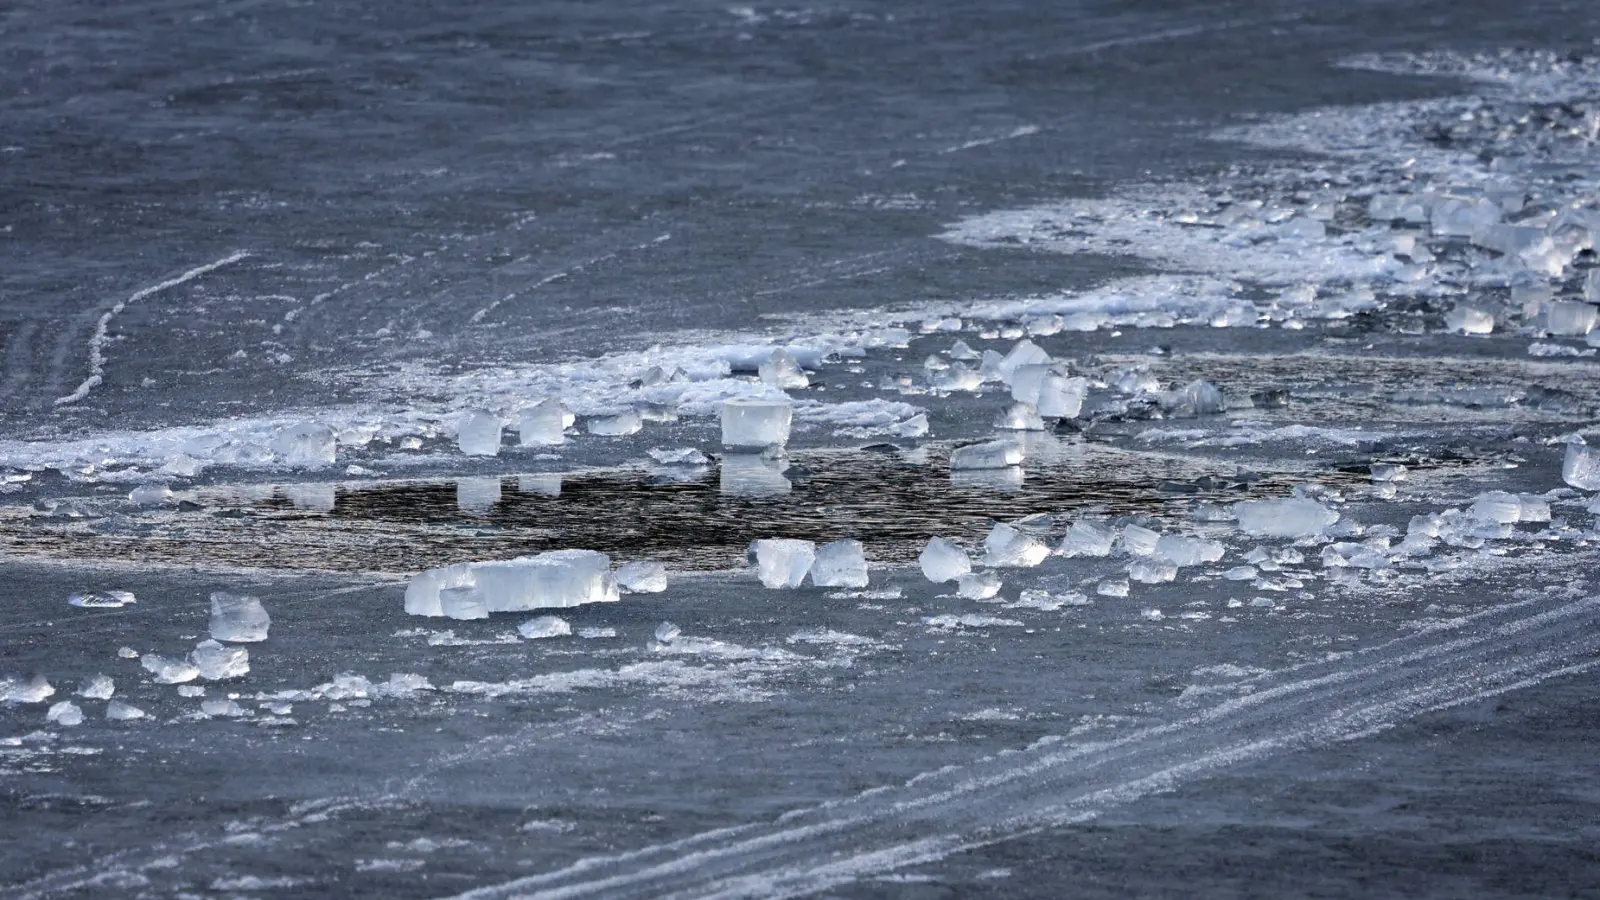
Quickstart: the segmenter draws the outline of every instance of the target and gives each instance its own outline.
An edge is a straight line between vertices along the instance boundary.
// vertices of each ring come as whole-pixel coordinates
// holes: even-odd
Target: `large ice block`
[[[1022,446],[1013,440],[995,440],[956,448],[951,453],[949,461],[951,470],[978,469],[998,469],[1020,464],[1024,456]]]
[[[1120,539],[1120,549],[1126,554],[1136,556],[1147,556],[1153,554],[1161,536],[1158,532],[1135,524],[1130,524],[1123,527]]]
[[[474,576],[471,565],[463,563],[425,571],[413,577],[407,587],[405,598],[405,609],[408,614],[433,617],[443,616],[439,594],[442,589],[469,585],[473,583]]]
[[[1018,367],[1026,365],[1048,364],[1052,361],[1048,353],[1028,339],[1024,338],[1015,345],[998,364],[997,369],[1001,378],[1009,384]]]
[[[1082,377],[1068,377],[1052,372],[1043,379],[1040,385],[1036,406],[1041,416],[1049,418],[1076,418],[1079,414],[1088,389],[1088,380]]]
[[[199,643],[190,655],[190,659],[197,668],[201,678],[209,681],[235,678],[244,676],[250,671],[249,654],[247,648],[226,646],[214,640],[207,640]]]
[[[560,400],[548,398],[520,411],[517,426],[520,445],[524,447],[558,445],[563,444],[568,412]]]
[[[497,416],[487,410],[480,409],[467,411],[457,426],[457,444],[463,454],[478,456],[497,456],[500,449],[502,429],[502,422]]]
[[[440,604],[444,615],[450,618],[460,620],[471,620],[488,618],[488,611],[484,598],[477,585],[459,587],[445,588],[440,591]]]
[[[330,426],[316,423],[301,423],[281,428],[273,440],[272,447],[280,462],[288,466],[315,468],[334,464],[336,455],[336,434]]]
[[[811,541],[791,539],[762,539],[754,542],[752,546],[756,560],[758,575],[763,585],[769,588],[798,588],[810,570],[816,558],[815,544]]]
[[[1234,506],[1241,530],[1248,534],[1284,538],[1298,538],[1320,534],[1340,519],[1337,512],[1313,500],[1302,498],[1239,501]]]
[[[1575,488],[1592,491],[1600,490],[1600,449],[1581,444],[1569,443],[1566,448],[1562,468],[1562,478],[1565,483]]]
[[[843,539],[822,545],[817,551],[811,569],[812,583],[819,587],[837,587],[860,588],[865,587],[869,584],[868,566],[862,542],[851,539]]]
[[[957,580],[957,596],[963,599],[982,600],[988,599],[997,595],[1002,586],[1002,582],[998,574],[991,572],[970,572],[960,576]]]
[[[209,630],[213,638],[220,641],[241,642],[258,642],[267,640],[270,623],[270,618],[258,599],[254,597],[223,592],[215,592],[210,595],[211,611]]]
[[[722,441],[725,447],[751,449],[781,447],[788,442],[792,417],[792,406],[788,400],[732,399],[724,402],[721,409]]]
[[[986,538],[984,564],[991,567],[1033,567],[1039,565],[1049,554],[1049,547],[1042,541],[1005,523],[996,523]]]
[[[943,583],[958,579],[972,570],[970,559],[964,549],[941,537],[932,537],[919,557],[919,564],[926,577],[934,583]]]
[[[1104,557],[1110,555],[1117,533],[1113,527],[1081,520],[1073,523],[1055,552],[1059,555],[1069,557]]]

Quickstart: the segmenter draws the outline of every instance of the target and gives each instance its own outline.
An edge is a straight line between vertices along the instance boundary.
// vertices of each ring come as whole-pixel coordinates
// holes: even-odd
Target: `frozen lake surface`
[[[1600,353],[1600,10],[1576,3],[851,5],[23,3],[0,16],[0,896],[762,897],[1584,895],[1600,880],[1592,762],[1599,661]]]

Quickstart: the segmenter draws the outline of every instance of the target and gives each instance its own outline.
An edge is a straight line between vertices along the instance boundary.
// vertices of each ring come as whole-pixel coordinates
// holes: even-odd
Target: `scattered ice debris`
[[[706,466],[710,465],[710,459],[700,450],[693,448],[686,448],[676,450],[650,449],[647,454],[657,463],[661,465]]]
[[[1114,528],[1084,520],[1078,520],[1071,525],[1061,543],[1055,551],[1058,555],[1070,558],[1087,557],[1104,557],[1110,555],[1117,533]]]
[[[517,424],[520,446],[531,447],[561,445],[564,441],[564,430],[567,424],[568,411],[558,399],[548,398],[520,411]]]
[[[337,440],[334,430],[326,425],[315,423],[302,423],[282,428],[273,439],[272,450],[277,454],[279,462],[287,466],[303,468],[316,468],[331,465],[335,462]]]
[[[869,582],[868,566],[862,542],[851,539],[843,539],[825,544],[818,548],[811,569],[812,584],[819,587],[865,588]]]
[[[954,448],[950,454],[949,465],[952,470],[998,469],[1019,465],[1024,457],[1024,451],[1019,443],[1009,440],[996,440]]]
[[[668,621],[660,623],[654,632],[655,640],[663,644],[670,643],[680,637],[681,633],[681,629],[674,623]]]
[[[84,719],[82,709],[76,704],[70,701],[60,701],[50,706],[46,714],[47,721],[66,727],[73,727],[81,724]]]
[[[1134,561],[1128,568],[1128,576],[1131,580],[1147,584],[1154,584],[1174,581],[1178,571],[1178,566],[1168,560],[1154,557],[1146,557]]]
[[[1408,470],[1406,466],[1398,464],[1388,464],[1376,463],[1371,465],[1369,469],[1371,481],[1375,483],[1388,483],[1406,480],[1408,476]]]
[[[997,573],[989,572],[969,572],[957,578],[957,596],[963,599],[982,600],[989,599],[997,595],[1002,586],[1002,582]]]
[[[643,429],[643,419],[636,410],[628,410],[617,414],[591,417],[586,422],[586,427],[589,433],[598,436],[608,436],[612,437],[632,435]]]
[[[1248,534],[1284,538],[1298,538],[1318,535],[1339,520],[1339,514],[1314,500],[1302,498],[1277,499],[1241,501],[1234,505],[1241,530]]]
[[[1031,535],[1005,523],[996,523],[986,538],[984,564],[991,567],[1012,567],[1029,568],[1039,565],[1050,553],[1048,545]]]
[[[1119,546],[1122,553],[1132,556],[1148,556],[1154,553],[1161,537],[1159,533],[1151,529],[1135,524],[1128,524],[1123,527],[1120,536]]]
[[[533,640],[572,635],[572,629],[569,623],[560,617],[552,616],[541,616],[525,622],[518,626],[518,632],[524,638]]]
[[[946,614],[923,618],[924,624],[936,628],[947,629],[1001,627],[1022,627],[1025,623],[1016,620],[977,614],[966,614],[962,615]]]
[[[1542,358],[1562,357],[1579,358],[1593,357],[1597,353],[1596,349],[1582,349],[1562,344],[1536,342],[1529,345],[1528,352],[1530,356]]]
[[[1034,609],[1045,612],[1057,611],[1065,607],[1090,605],[1092,601],[1083,593],[1076,591],[1070,591],[1060,594],[1053,594],[1049,591],[1038,589],[1026,589],[1021,592],[1017,601],[1005,606],[1009,609]]]
[[[660,593],[668,588],[667,572],[664,564],[656,561],[632,561],[618,566],[616,570],[616,581],[621,588],[634,593]]]
[[[731,399],[723,402],[720,413],[723,446],[731,448],[760,449],[784,446],[788,442],[793,414],[792,404],[786,399],[771,400],[755,399]]]
[[[754,556],[761,584],[769,588],[799,588],[816,559],[816,547],[812,541],[789,539],[763,539],[752,542],[751,551]]]
[[[145,484],[135,488],[129,493],[128,498],[132,503],[139,505],[153,505],[160,504],[172,499],[173,493],[166,484]]]
[[[583,639],[602,639],[615,638],[617,635],[616,629],[612,627],[583,627],[578,630],[578,636]]]
[[[141,661],[143,668],[151,673],[154,681],[159,684],[178,684],[195,680],[200,674],[199,668],[186,660],[168,658],[153,654],[146,654]]]
[[[1177,535],[1162,535],[1153,549],[1153,555],[1181,567],[1195,566],[1220,560],[1226,551],[1223,545],[1217,542]]]
[[[258,599],[252,596],[220,592],[210,594],[211,610],[209,630],[212,637],[218,641],[241,642],[258,642],[267,640],[270,625],[270,618]]]
[[[25,679],[10,677],[0,678],[0,702],[17,703],[40,703],[55,694],[55,690],[41,673]]]
[[[1127,579],[1108,579],[1100,581],[1097,585],[1096,591],[1099,595],[1111,597],[1128,597],[1130,587]]]
[[[73,606],[83,608],[120,608],[137,602],[135,596],[132,592],[117,590],[107,591],[92,591],[72,594],[68,599],[68,603]]]
[[[500,419],[488,410],[470,410],[463,415],[457,426],[457,445],[462,453],[471,456],[497,456],[500,450],[503,424]]]
[[[925,576],[934,583],[943,583],[955,580],[972,571],[971,562],[965,550],[946,539],[933,536],[919,556],[919,564]]]
[[[195,698],[203,696],[206,692],[205,687],[199,685],[189,684],[185,684],[177,687],[177,693],[181,696],[187,698]]]
[[[1258,570],[1253,566],[1245,565],[1231,568],[1227,570],[1223,573],[1223,577],[1228,580],[1237,581],[1245,581],[1254,580],[1258,575]]]
[[[147,718],[147,714],[141,709],[117,700],[113,700],[108,703],[106,710],[106,719],[113,721],[128,721]]]
[[[227,717],[232,718],[247,717],[254,714],[230,698],[217,698],[201,701],[201,711],[205,716],[214,717]]]
[[[115,689],[113,679],[103,674],[97,674],[81,682],[76,694],[87,699],[104,700],[112,697]]]
[[[245,676],[250,670],[248,649],[241,647],[231,647],[223,645],[214,640],[207,640],[199,643],[191,653],[190,659],[198,669],[200,677],[208,681],[223,680]]]
[[[139,653],[132,648],[127,646],[123,646],[118,649],[117,653],[118,657],[126,659],[133,659],[139,657]]]
[[[314,696],[322,699],[336,701],[367,698],[372,690],[372,684],[366,677],[347,672],[336,675],[332,681],[318,685],[312,692]]]
[[[1577,443],[1567,443],[1562,468],[1562,478],[1565,483],[1581,490],[1600,491],[1600,449]]]
[[[1384,546],[1375,547],[1365,543],[1337,542],[1324,546],[1321,555],[1322,564],[1329,568],[1346,568],[1379,569],[1388,567],[1390,563],[1385,552],[1387,541],[1383,540]]]
[[[761,381],[780,390],[802,389],[809,386],[809,379],[794,356],[786,348],[778,348],[758,367],[758,374]]]
[[[423,675],[412,673],[391,673],[388,682],[368,686],[369,697],[382,698],[398,698],[411,697],[420,692],[436,690],[431,682]],[[274,710],[275,714],[284,715],[288,713],[288,708],[281,711]]]

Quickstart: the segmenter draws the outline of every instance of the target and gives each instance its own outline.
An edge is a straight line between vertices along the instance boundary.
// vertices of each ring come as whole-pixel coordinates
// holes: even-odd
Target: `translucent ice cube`
[[[81,708],[71,701],[61,701],[50,706],[46,715],[47,721],[66,727],[72,727],[82,724],[84,717]]]
[[[1128,576],[1131,580],[1147,584],[1154,584],[1174,581],[1179,568],[1169,560],[1157,558],[1152,556],[1136,560],[1128,567]]]
[[[110,698],[114,692],[114,683],[111,678],[103,674],[98,674],[83,681],[78,688],[77,694],[87,699],[105,700]]]
[[[0,678],[0,702],[23,703],[38,703],[55,694],[55,690],[41,674],[26,678]]]
[[[932,537],[919,557],[919,564],[926,577],[934,583],[943,583],[951,581],[971,572],[971,562],[965,550],[942,537]]]
[[[1049,554],[1049,547],[1042,541],[1005,523],[996,523],[986,538],[984,564],[993,567],[1031,567],[1039,565]]]
[[[316,468],[330,465],[335,462],[337,438],[333,429],[326,425],[315,423],[301,423],[280,429],[272,442],[272,449],[282,464],[297,467]]]
[[[1600,490],[1600,449],[1581,444],[1569,443],[1566,448],[1562,469],[1562,478],[1565,483],[1578,489],[1591,491]]]
[[[808,377],[792,354],[784,348],[777,348],[758,368],[758,373],[762,382],[783,390],[807,388],[809,384]]]
[[[972,361],[980,358],[979,354],[972,349],[964,340],[957,340],[952,346],[948,353],[951,359],[965,361]]]
[[[1050,373],[1041,381],[1036,405],[1041,416],[1052,418],[1076,418],[1079,414],[1088,389],[1087,379],[1080,377],[1068,377],[1055,373]]]
[[[1234,505],[1241,530],[1248,534],[1286,538],[1306,537],[1320,534],[1340,519],[1337,512],[1313,500],[1302,498],[1275,499],[1242,501]]]
[[[1468,511],[1471,518],[1481,522],[1501,524],[1515,524],[1521,519],[1522,504],[1518,496],[1504,491],[1490,491],[1477,496]]]
[[[810,571],[813,584],[819,587],[834,587],[863,588],[869,584],[868,567],[862,542],[851,539],[843,539],[825,544],[818,548]]]
[[[951,470],[980,469],[995,469],[1018,465],[1022,461],[1024,454],[1020,444],[1009,440],[995,440],[956,448],[950,454],[949,461]]]
[[[241,677],[249,673],[249,654],[246,648],[225,646],[213,640],[201,641],[190,655],[190,659],[198,669],[201,678],[210,681]]]
[[[733,399],[724,402],[721,409],[722,442],[727,447],[752,449],[784,446],[789,438],[793,406],[786,400]]]
[[[560,401],[554,398],[548,398],[520,411],[517,426],[520,446],[551,446],[563,444],[568,411]]]
[[[120,608],[136,602],[135,596],[132,592],[116,590],[92,591],[71,594],[68,599],[68,603],[73,606],[83,608]]]
[[[654,561],[632,561],[618,566],[615,576],[620,587],[634,593],[657,593],[665,591],[668,587],[667,572],[664,564]]]
[[[629,410],[615,415],[593,417],[587,420],[586,426],[589,433],[599,436],[625,436],[639,432],[643,426],[643,420],[637,411]]]
[[[462,453],[473,456],[497,456],[500,450],[502,431],[502,421],[486,409],[471,410],[464,414],[457,427],[457,444]]]
[[[1059,555],[1067,557],[1103,557],[1110,555],[1116,535],[1115,528],[1081,520],[1073,523],[1056,551]]]
[[[1120,548],[1123,553],[1135,556],[1147,556],[1154,553],[1161,536],[1158,532],[1135,524],[1130,524],[1123,527],[1120,539]]]
[[[215,592],[210,595],[211,611],[209,630],[213,638],[220,641],[241,642],[258,642],[267,640],[270,623],[270,618],[258,599],[252,596],[240,595],[223,592]]]
[[[235,701],[227,698],[213,698],[201,702],[201,712],[207,716],[235,718],[249,716],[250,712]]]
[[[530,559],[534,566],[533,596],[534,608],[563,608],[591,603],[616,602],[620,599],[617,578],[610,568],[610,558],[606,554],[593,550],[570,549],[545,552]]]
[[[1035,364],[1046,364],[1052,361],[1050,355],[1026,338],[1019,341],[999,363],[997,367],[1001,379],[1009,383],[1015,371],[1019,366]]]
[[[566,620],[555,616],[542,616],[525,622],[518,626],[518,630],[522,637],[532,640],[572,635],[572,628]]]
[[[153,654],[146,654],[141,660],[142,667],[150,672],[154,681],[159,684],[177,684],[192,681],[199,677],[200,671],[196,666],[182,659],[173,659]]]
[[[1164,535],[1159,538],[1154,549],[1154,556],[1167,560],[1180,567],[1194,566],[1220,560],[1225,552],[1223,545],[1217,542],[1178,535]]]
[[[1113,597],[1127,597],[1129,593],[1129,581],[1125,578],[1101,580],[1097,585],[1096,591],[1099,595]]]
[[[991,598],[997,595],[1002,586],[1002,581],[997,573],[989,572],[970,572],[960,576],[957,580],[957,596],[963,599],[982,600]]]
[[[762,539],[754,542],[752,546],[755,555],[758,575],[763,585],[769,588],[799,588],[816,559],[816,547],[812,541],[789,539]]]

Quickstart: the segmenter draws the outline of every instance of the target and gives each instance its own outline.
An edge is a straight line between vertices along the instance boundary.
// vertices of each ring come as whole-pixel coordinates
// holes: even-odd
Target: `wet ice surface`
[[[926,192],[812,198],[812,224],[872,208],[913,222],[906,245],[719,286],[714,303],[762,303],[717,332],[669,317],[599,341],[580,319],[628,319],[522,301],[636,266],[696,294],[695,213],[659,213],[544,259],[531,250],[548,211],[473,235],[434,228],[440,246],[408,257],[378,243],[342,257],[298,244],[289,273],[277,251],[223,252],[117,291],[90,316],[88,374],[30,370],[36,323],[8,337],[6,396],[70,381],[0,413],[18,424],[0,448],[0,548],[8,559],[0,622],[0,779],[6,880],[24,895],[293,892],[297,895],[960,895],[1231,888],[1220,859],[1256,890],[1288,864],[1338,889],[1376,884],[1453,896],[1504,886],[1543,893],[1592,883],[1588,827],[1555,828],[1582,808],[1597,634],[1593,359],[1594,61],[1523,52],[1499,57],[1383,56],[1315,72],[1374,99],[1415,95],[1424,74],[1481,79],[1428,84],[1455,97],[1264,118],[1194,144],[1191,171],[1153,182],[1099,161],[1097,191],[1030,168],[1011,190],[973,189],[1065,133],[1010,121],[958,128],[922,152],[854,164],[927,182]],[[927,28],[869,14],[718,10],[714,33],[761,44]],[[192,345],[195,371],[158,372],[144,353],[167,315],[236,329]],[[883,289],[878,266],[965,273],[934,290]],[[181,410],[137,397],[185,397],[161,379],[218,383]],[[1185,40],[1179,15],[1106,40],[1132,39]],[[565,169],[623,164],[616,150],[563,156]],[[947,156],[1018,154],[969,176]],[[1328,856],[1352,845],[1382,852],[1379,865]],[[1462,862],[1459,844],[1499,848],[1491,862]],[[571,45],[654,40],[623,29]],[[1236,862],[1239,837],[1265,848],[1265,861]],[[1442,876],[1424,885],[1394,873],[1421,866]],[[647,322],[675,300],[640,296]]]

